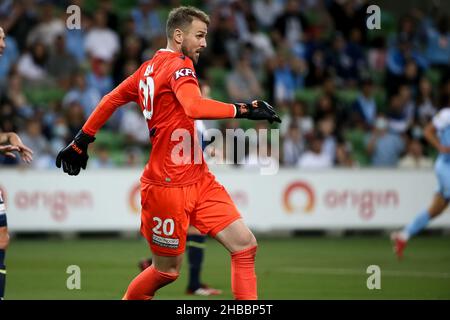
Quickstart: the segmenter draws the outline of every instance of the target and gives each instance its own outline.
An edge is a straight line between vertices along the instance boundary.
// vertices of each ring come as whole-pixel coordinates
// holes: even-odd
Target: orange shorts
[[[208,172],[196,183],[188,186],[176,187],[168,187],[141,182],[141,233],[147,240],[153,253],[162,256],[176,256],[182,254],[185,250],[188,225],[193,225],[202,233],[213,237],[230,224],[241,217],[231,198],[223,186],[216,181],[214,176]]]

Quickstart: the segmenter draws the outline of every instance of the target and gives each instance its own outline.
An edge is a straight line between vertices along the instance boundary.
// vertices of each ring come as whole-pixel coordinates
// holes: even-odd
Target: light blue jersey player
[[[445,107],[439,111],[425,129],[424,134],[427,141],[439,151],[439,155],[436,160],[435,165],[435,171],[439,186],[430,207],[417,215],[412,222],[405,227],[402,231],[393,233],[391,238],[394,243],[394,250],[399,259],[403,257],[403,252],[409,239],[425,228],[432,219],[440,215],[447,207],[450,200],[450,107]]]

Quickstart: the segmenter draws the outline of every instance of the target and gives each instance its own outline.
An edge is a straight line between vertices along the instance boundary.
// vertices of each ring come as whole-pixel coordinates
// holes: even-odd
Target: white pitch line
[[[332,275],[354,275],[367,276],[366,270],[354,269],[349,269],[319,268],[303,268],[291,267],[289,268],[282,268],[278,270],[279,272],[305,274]],[[450,273],[440,272],[427,272],[405,271],[384,270],[381,267],[381,276],[400,277],[415,277],[438,278],[443,278],[447,279],[450,278]]]

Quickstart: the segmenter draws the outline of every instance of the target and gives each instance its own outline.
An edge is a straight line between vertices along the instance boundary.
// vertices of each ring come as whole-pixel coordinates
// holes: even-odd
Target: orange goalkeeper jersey
[[[235,116],[235,109],[234,105],[203,98],[202,99],[192,60],[180,53],[165,49],[158,50],[153,58],[143,63],[138,70],[102,99],[83,127],[83,131],[91,135],[95,134],[118,107],[131,101],[138,103],[149,128],[149,138],[152,144],[152,151],[148,162],[145,168],[141,179],[147,183],[171,186],[180,186],[192,184],[199,180],[208,170],[203,158],[201,147],[198,142],[194,123],[194,119],[212,119],[231,118]]]

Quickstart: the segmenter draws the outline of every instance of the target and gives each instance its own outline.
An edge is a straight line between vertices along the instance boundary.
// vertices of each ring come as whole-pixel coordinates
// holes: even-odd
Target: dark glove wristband
[[[80,130],[75,137],[74,140],[75,143],[80,146],[87,147],[90,143],[94,142],[96,138]]]
[[[250,113],[250,106],[244,103],[234,103],[234,104],[236,108],[236,113],[235,118],[247,118]]]

